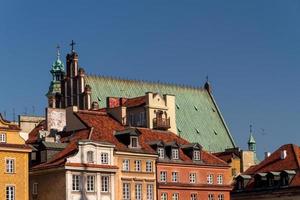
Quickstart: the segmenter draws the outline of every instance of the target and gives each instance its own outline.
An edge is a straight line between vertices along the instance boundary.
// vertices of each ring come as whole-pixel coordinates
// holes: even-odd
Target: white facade
[[[79,149],[77,154],[67,159],[66,165],[65,167],[67,171],[66,174],[66,200],[115,200],[115,190],[114,186],[115,176],[117,169],[114,165],[114,159],[113,155],[114,145],[106,143],[102,143],[89,141],[79,141]]]

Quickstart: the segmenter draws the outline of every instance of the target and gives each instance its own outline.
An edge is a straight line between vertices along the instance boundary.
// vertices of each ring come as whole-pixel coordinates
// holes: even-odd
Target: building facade
[[[28,162],[29,162],[28,158],[31,151],[30,147],[26,145],[24,139],[20,135],[20,128],[2,118],[0,113],[0,199],[11,200],[28,200],[29,196],[28,190],[29,172]]]

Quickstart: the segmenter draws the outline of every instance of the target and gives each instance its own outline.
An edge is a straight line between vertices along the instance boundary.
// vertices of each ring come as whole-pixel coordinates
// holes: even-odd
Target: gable
[[[171,94],[175,95],[176,107],[176,117],[177,131],[178,135],[192,142],[199,142],[206,150],[214,152],[223,151],[227,148],[231,148],[235,147],[234,141],[222,118],[221,114],[218,109],[210,93],[206,89],[200,88],[185,87],[176,85],[155,83],[140,81],[125,80],[95,76],[86,76],[85,79],[86,84],[90,85],[92,89],[92,101],[97,101],[100,107],[106,107],[106,98],[113,96],[131,98],[144,95],[145,93],[150,91],[154,93],[165,94]]]

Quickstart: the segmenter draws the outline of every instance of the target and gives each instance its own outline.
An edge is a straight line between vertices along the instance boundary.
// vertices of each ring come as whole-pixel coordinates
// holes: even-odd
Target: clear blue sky
[[[12,118],[12,109],[15,108],[17,114],[24,113],[27,107],[27,113],[31,113],[34,105],[36,114],[43,114],[46,103],[46,94],[50,79],[50,67],[55,58],[55,46],[60,43],[63,56],[70,50],[69,43],[73,39],[78,43],[76,49],[80,57],[80,63],[89,73],[137,79],[156,80],[193,85],[202,85],[207,74],[212,84],[214,95],[238,145],[245,149],[249,134],[249,123],[253,124],[260,157],[266,151],[272,151],[283,143],[299,143],[300,91],[300,2],[296,0],[282,1],[271,0],[231,1],[166,0],[136,1],[91,1],[49,1],[9,0],[0,2],[0,53],[1,85],[0,112],[6,111],[8,118]]]

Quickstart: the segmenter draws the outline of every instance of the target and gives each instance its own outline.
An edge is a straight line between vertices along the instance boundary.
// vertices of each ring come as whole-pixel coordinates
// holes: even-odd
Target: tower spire
[[[251,151],[256,152],[256,142],[253,135],[253,127],[251,123],[249,127],[250,129],[250,134],[248,142],[248,150]]]
[[[57,60],[60,60],[60,48],[59,43],[56,48],[57,50]]]

